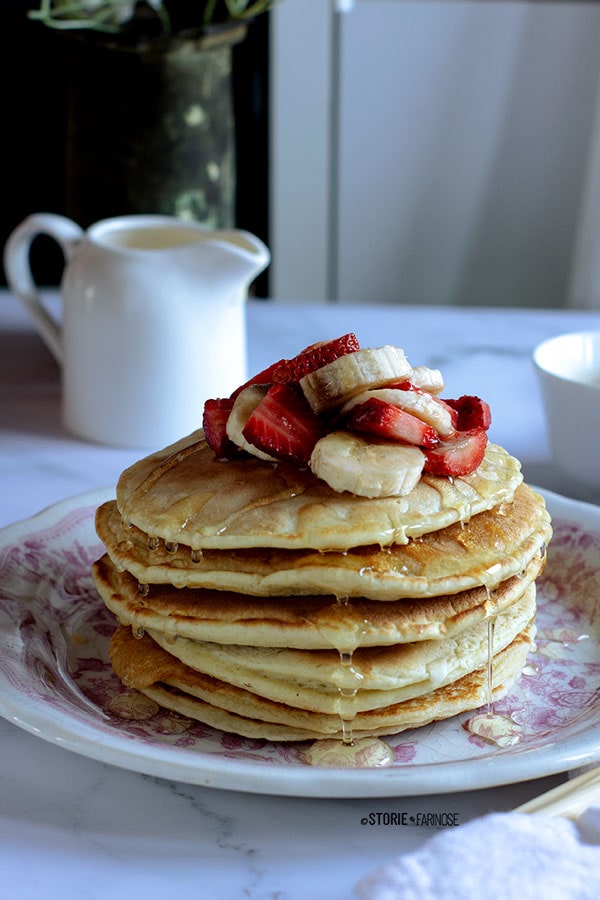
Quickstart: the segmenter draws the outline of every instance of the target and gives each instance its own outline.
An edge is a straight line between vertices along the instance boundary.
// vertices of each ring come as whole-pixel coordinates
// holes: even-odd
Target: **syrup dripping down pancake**
[[[249,737],[278,741],[300,741],[334,737],[342,740],[344,732],[341,717],[302,709],[266,699],[243,689],[195,671],[161,648],[147,634],[138,640],[132,636],[131,629],[119,625],[112,639],[110,651],[113,668],[125,686],[133,688],[150,697],[162,706],[216,728]],[[392,734],[431,723],[484,705],[488,695],[488,672],[485,666],[465,676],[457,681],[416,698],[377,709],[357,713],[352,720],[352,733],[355,738]],[[494,699],[504,696],[521,672],[533,643],[533,631],[527,628],[516,637],[510,645],[494,656],[492,694]]]
[[[350,705],[354,713],[379,708],[417,697],[453,682],[488,663],[488,622],[482,622],[450,638],[384,647],[360,648],[351,654],[340,654],[333,650],[315,651],[248,647],[192,641],[184,638],[170,639],[162,632],[150,631],[149,636],[164,650],[177,658],[190,668],[261,696],[287,705],[324,713],[343,715]],[[496,653],[509,645],[521,631],[532,626],[535,618],[535,589],[533,585],[506,610],[495,617],[493,646]]]
[[[130,572],[143,584],[169,583],[179,587],[204,588],[261,596],[328,593],[341,597],[367,597],[374,600],[387,601],[454,593],[484,584],[491,588],[522,570],[551,536],[550,520],[542,497],[524,483],[516,489],[512,502],[506,501],[470,519],[384,549],[371,545],[344,551],[293,550],[269,547],[219,550],[210,549],[194,554],[184,545],[171,546],[162,540],[152,539],[138,528],[124,525],[114,500],[104,504],[97,512],[96,529],[115,565]]]
[[[450,637],[507,608],[526,590],[543,569],[544,559],[538,553],[521,572],[502,582],[492,590],[482,585],[457,594],[423,599],[405,599],[384,604],[358,597],[341,602],[328,595],[318,595],[257,598],[231,592],[173,587],[169,585],[150,585],[147,594],[140,595],[137,581],[128,572],[119,572],[106,555],[94,564],[93,575],[96,586],[105,604],[122,623],[138,629],[162,631],[169,640],[181,635],[192,640],[260,647],[303,649],[335,649],[341,652],[350,652],[360,646],[381,646]]]

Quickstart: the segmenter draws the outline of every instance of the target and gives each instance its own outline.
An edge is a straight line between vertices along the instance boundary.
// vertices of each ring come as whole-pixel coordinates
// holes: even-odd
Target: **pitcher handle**
[[[8,285],[29,312],[41,336],[58,362],[62,363],[63,358],[62,343],[62,329],[60,323],[45,307],[32,275],[29,256],[32,242],[37,235],[46,234],[55,240],[60,246],[67,263],[72,258],[84,233],[77,224],[64,216],[48,213],[37,213],[29,216],[12,232],[6,244],[4,252],[4,266]]]

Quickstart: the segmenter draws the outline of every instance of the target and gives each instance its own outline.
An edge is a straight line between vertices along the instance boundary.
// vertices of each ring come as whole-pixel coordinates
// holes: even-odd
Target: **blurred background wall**
[[[238,186],[236,225],[253,231],[271,246],[274,262],[257,287],[258,296],[334,302],[541,306],[600,304],[600,264],[596,262],[596,236],[600,226],[600,142],[597,111],[600,68],[600,3],[582,0],[283,0],[269,16],[259,17],[234,53],[234,85],[237,126]],[[0,6],[3,124],[0,145],[4,193],[0,207],[0,242],[30,211],[65,211],[65,60],[51,50],[42,28],[33,29],[26,18],[27,0],[5,0]],[[36,275],[42,284],[57,283],[62,268],[58,249],[42,239],[34,248]]]
[[[600,65],[600,7],[597,3],[505,0],[354,0],[348,13],[332,18],[322,0],[287,0],[273,13],[272,106],[273,127],[271,244],[273,252],[271,291],[275,297],[328,298],[332,301],[433,304],[551,306],[588,302],[600,228],[599,143],[596,133],[596,111]]]

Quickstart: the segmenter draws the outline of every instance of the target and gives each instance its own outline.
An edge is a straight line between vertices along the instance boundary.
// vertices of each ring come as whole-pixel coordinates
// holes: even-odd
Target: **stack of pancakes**
[[[519,675],[535,635],[535,579],[542,570],[551,529],[543,499],[523,483],[519,463],[502,448],[489,443],[483,463],[469,476],[450,478],[425,476],[407,496],[370,499],[334,491],[302,467],[252,458],[218,461],[200,431],[132,465],[119,479],[116,499],[99,508],[95,527],[108,552],[94,565],[94,580],[103,600],[119,620],[110,648],[112,666],[124,685],[150,696],[162,706],[222,730],[249,737],[279,741],[391,734],[483,706],[489,696],[502,696]]]

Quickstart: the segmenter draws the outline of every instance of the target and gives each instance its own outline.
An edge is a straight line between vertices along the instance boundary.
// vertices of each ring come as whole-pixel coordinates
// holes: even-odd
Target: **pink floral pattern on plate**
[[[0,714],[42,734],[47,726],[51,740],[57,728],[72,738],[75,751],[79,734],[88,734],[100,744],[134,742],[138,754],[177,759],[173,754],[193,751],[200,767],[210,767],[211,758],[238,764],[253,763],[274,769],[307,768],[303,745],[276,744],[229,735],[164,710],[134,692],[126,691],[111,671],[106,648],[115,623],[95,592],[89,573],[91,563],[103,552],[93,528],[94,508],[104,497],[94,497],[91,504],[75,498],[0,532]],[[508,697],[495,704],[495,711],[511,717],[522,727],[523,735],[518,744],[500,750],[468,732],[465,727],[469,714],[385,739],[393,749],[392,769],[418,771],[446,764],[490,761],[537,752],[541,775],[600,756],[600,509],[559,499],[559,515],[552,509],[554,532],[547,567],[538,585],[538,646],[521,678]],[[577,521],[577,508],[585,509],[585,526]],[[123,765],[143,770],[143,764],[123,760]]]

